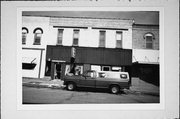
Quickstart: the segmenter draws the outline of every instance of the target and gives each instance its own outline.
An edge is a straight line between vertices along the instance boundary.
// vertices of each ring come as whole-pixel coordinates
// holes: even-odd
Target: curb
[[[58,89],[62,89],[65,87],[63,85],[55,84],[48,84],[40,82],[29,82],[27,83],[23,83],[23,86],[32,87],[41,88],[45,88]]]
[[[59,89],[63,89],[66,87],[64,85],[56,84],[49,84],[42,82],[24,82],[23,85],[24,86],[30,87],[43,88]],[[159,93],[151,92],[144,91],[134,90],[128,89],[124,89],[123,91],[128,94],[142,95],[146,95],[157,96],[159,97]]]
[[[130,90],[123,90],[127,93],[141,95],[145,95],[158,96],[159,98],[159,93],[152,92],[142,91],[137,91],[129,89]]]

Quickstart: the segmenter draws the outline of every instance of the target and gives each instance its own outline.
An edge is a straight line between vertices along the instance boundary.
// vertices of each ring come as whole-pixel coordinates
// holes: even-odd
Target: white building
[[[45,76],[45,71],[48,59],[53,60],[62,60],[56,55],[49,57],[49,53],[47,51],[48,46],[53,46],[58,47],[69,46],[69,47],[73,46],[81,48],[81,47],[113,49],[118,49],[118,51],[122,50],[121,52],[125,50],[132,50],[132,20],[128,20],[100,18],[83,18],[75,17],[77,18],[63,17],[48,17],[26,16],[22,16],[22,41],[23,59],[22,57],[23,63],[23,77],[27,77],[42,78]],[[115,64],[108,64],[106,60],[104,63],[98,63],[96,64],[93,60],[89,65],[93,69],[103,70],[102,67],[106,67],[106,70],[110,70],[114,69],[118,67],[130,66],[132,62],[132,56],[127,56],[130,58],[123,59],[120,63],[115,66]],[[128,61],[129,64],[123,64],[123,60],[124,62]],[[79,63],[84,63],[79,58]],[[33,63],[37,65],[33,69]],[[110,61],[114,57],[109,57]],[[116,62],[118,61],[114,61],[114,63]],[[125,54],[120,53],[123,55]]]

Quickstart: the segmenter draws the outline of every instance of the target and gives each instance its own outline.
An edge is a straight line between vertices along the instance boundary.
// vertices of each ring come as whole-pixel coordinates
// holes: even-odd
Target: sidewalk
[[[130,90],[125,90],[125,92],[133,94],[143,94],[148,95],[159,96],[159,87],[156,86],[149,83],[143,81],[138,78],[132,78],[132,87],[131,85]],[[23,86],[37,87],[40,88],[47,88],[60,89],[64,88],[63,83],[63,81],[59,79],[57,79],[51,80],[50,77],[47,77],[39,79],[37,78],[23,78]]]
[[[132,86],[130,87],[130,91],[134,92],[135,93],[146,94],[150,95],[159,96],[160,91],[158,86],[156,86],[152,84],[151,84],[139,79],[140,78],[132,78]]]
[[[55,88],[59,89],[63,88],[63,81],[59,79],[57,79],[51,80],[50,77],[46,77],[44,78],[39,79],[37,78],[23,78],[23,86],[35,87],[42,88]]]

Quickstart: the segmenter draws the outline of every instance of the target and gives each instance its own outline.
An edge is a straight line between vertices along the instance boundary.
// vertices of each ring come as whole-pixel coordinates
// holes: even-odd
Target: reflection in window
[[[86,75],[88,77],[94,77],[94,73],[92,72],[87,72]]]
[[[99,77],[101,78],[105,78],[106,74],[105,76],[105,73],[99,73]]]
[[[22,30],[22,44],[26,44],[27,35],[28,33],[28,29],[25,27],[23,27]]]
[[[43,32],[44,31],[40,28],[36,28],[33,33],[34,33],[34,43],[32,44],[37,45],[41,45],[41,39]]]

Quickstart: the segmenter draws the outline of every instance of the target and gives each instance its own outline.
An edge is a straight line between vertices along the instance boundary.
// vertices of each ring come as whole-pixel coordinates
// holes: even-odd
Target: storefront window
[[[102,71],[111,71],[111,67],[109,66],[102,66]]]
[[[65,71],[65,75],[79,75],[83,74],[83,66],[81,65],[75,65],[73,73],[72,70],[73,67],[69,64],[67,65],[66,66]]]

